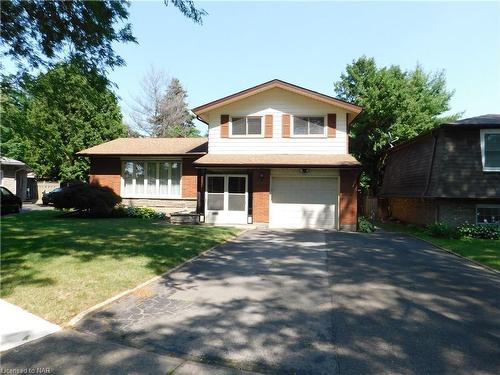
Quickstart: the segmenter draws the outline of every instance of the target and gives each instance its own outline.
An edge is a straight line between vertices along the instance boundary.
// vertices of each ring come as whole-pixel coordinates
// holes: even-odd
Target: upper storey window
[[[482,161],[484,171],[500,171],[500,129],[481,129],[481,139]]]
[[[241,137],[242,136],[262,136],[263,134],[262,117],[258,116],[250,116],[246,117],[232,117],[231,126],[231,136]]]
[[[300,116],[294,116],[293,125],[293,136],[324,136],[326,128],[325,127],[325,117]]]

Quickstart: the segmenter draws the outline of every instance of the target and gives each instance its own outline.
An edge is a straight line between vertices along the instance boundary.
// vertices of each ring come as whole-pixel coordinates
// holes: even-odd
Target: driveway
[[[114,358],[103,344],[142,351],[145,359],[152,355],[179,358],[221,366],[231,373],[239,369],[265,373],[340,374],[396,373],[401,374],[495,374],[500,372],[500,276],[409,237],[385,233],[365,234],[312,231],[276,231],[256,230],[248,232],[167,276],[89,316],[78,325],[78,334],[93,342],[96,353],[88,367],[79,363],[80,369],[92,368],[94,374],[98,362],[109,370]],[[59,334],[62,340],[67,338],[58,333],[37,343],[31,343],[4,355],[2,367],[19,367],[37,352],[36,361],[29,362],[30,366],[50,367],[49,356],[53,357]],[[60,346],[70,361],[82,349],[77,344]],[[126,367],[127,361],[122,359],[120,363]]]

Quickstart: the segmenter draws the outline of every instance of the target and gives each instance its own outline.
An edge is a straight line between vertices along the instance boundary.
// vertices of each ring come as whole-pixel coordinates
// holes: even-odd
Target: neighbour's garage
[[[338,199],[338,177],[324,176],[315,176],[313,172],[310,176],[306,174],[300,177],[294,176],[272,176],[271,181],[270,213],[269,226],[273,228],[307,228],[338,229],[337,213]]]

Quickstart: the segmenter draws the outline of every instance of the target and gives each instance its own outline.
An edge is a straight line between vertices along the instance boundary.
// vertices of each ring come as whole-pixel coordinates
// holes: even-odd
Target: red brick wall
[[[389,198],[389,203],[391,215],[392,217],[407,223],[422,224],[422,225],[433,224],[436,220],[438,203],[434,201],[426,199],[412,198]]]
[[[197,198],[197,171],[193,164],[196,158],[187,158],[182,160],[182,198]]]
[[[270,169],[257,169],[253,171],[253,223],[269,223],[269,201],[270,179]]]
[[[340,198],[339,217],[340,226],[353,226],[357,225],[357,188],[359,171],[355,170],[340,170]]]
[[[116,194],[120,195],[121,175],[121,162],[119,158],[91,158],[89,181],[98,183],[102,186],[107,186],[113,189]]]

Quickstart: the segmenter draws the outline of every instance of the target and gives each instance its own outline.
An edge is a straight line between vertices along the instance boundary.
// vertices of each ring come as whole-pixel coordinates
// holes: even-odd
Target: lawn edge
[[[101,309],[115,301],[140,289],[154,282],[167,275],[176,271],[186,265],[214,250],[218,247],[234,240],[253,228],[248,228],[229,238],[225,241],[215,245],[208,249],[203,251],[197,255],[184,261],[165,272],[159,275],[157,275],[130,289],[128,289],[97,304],[86,309],[75,316],[66,323],[59,324],[61,328],[72,328],[76,327],[77,323],[90,314]]]
[[[436,244],[430,241],[417,236],[411,233],[399,231],[391,231],[380,227],[376,227],[380,230],[390,233],[396,233],[406,235],[429,244],[438,249],[467,261],[487,270],[491,271],[499,275],[500,275],[500,271],[493,268],[489,266],[467,257],[455,252],[451,250]]]

